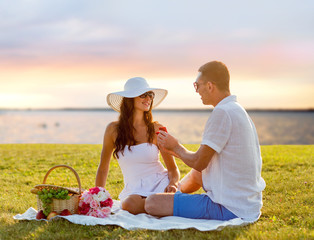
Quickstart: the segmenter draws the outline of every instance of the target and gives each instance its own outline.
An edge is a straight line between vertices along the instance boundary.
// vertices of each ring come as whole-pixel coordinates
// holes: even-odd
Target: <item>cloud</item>
[[[2,89],[12,89],[15,85],[24,86],[25,82],[50,84],[55,83],[64,83],[113,82],[125,80],[134,76],[141,76],[151,79],[168,79],[174,81],[180,79],[187,83],[194,78],[199,66],[210,60],[221,60],[229,67],[232,79],[251,81],[262,79],[268,84],[273,81],[303,82],[309,83],[314,79],[314,14],[314,2],[308,0],[301,3],[293,1],[271,1],[255,2],[244,0],[234,2],[197,0],[151,1],[140,0],[128,1],[90,1],[72,0],[68,1],[54,0],[41,1],[37,0],[23,0],[19,1],[0,1],[0,65]]]

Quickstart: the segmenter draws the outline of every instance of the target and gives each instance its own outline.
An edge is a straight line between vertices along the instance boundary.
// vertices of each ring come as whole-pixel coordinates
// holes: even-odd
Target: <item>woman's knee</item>
[[[130,195],[123,201],[121,205],[122,205],[122,209],[127,211],[133,214],[145,213],[144,206],[144,201],[145,201],[141,196],[137,195]]]
[[[135,208],[137,201],[137,197],[133,195],[128,196],[124,201],[123,199],[122,205],[122,209],[130,212],[131,211]]]

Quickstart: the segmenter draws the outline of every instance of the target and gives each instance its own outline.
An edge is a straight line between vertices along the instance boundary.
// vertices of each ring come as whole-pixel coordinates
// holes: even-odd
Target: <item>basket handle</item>
[[[71,167],[66,165],[57,165],[55,166],[50,169],[49,169],[44,178],[43,183],[44,184],[45,184],[48,176],[54,169],[62,167],[70,169],[74,174],[77,180],[79,188],[79,194],[81,194],[81,184],[79,176],[75,170]]]

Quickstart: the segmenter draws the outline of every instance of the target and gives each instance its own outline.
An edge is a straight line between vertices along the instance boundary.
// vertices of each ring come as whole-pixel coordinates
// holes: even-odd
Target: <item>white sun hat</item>
[[[155,96],[153,103],[152,108],[154,108],[160,104],[167,95],[168,91],[164,89],[156,88],[151,88],[145,79],[141,77],[133,77],[135,78],[128,79],[124,86],[124,91],[114,92],[107,95],[107,102],[109,106],[115,110],[115,111],[120,112],[120,108],[123,98],[124,97],[128,98],[132,98],[137,97],[145,93],[150,91],[154,92]]]

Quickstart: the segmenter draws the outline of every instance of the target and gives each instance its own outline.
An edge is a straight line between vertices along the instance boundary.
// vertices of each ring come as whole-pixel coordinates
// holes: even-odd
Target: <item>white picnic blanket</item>
[[[120,201],[114,200],[114,204],[112,208],[112,214],[106,218],[97,218],[89,216],[81,215],[76,214],[68,216],[56,216],[49,221],[61,218],[63,218],[75,224],[88,225],[117,225],[125,229],[130,230],[142,229],[157,230],[183,229],[194,228],[203,231],[220,230],[227,226],[240,226],[249,224],[249,222],[246,222],[239,218],[237,218],[227,221],[210,220],[198,219],[192,219],[180,217],[171,216],[159,218],[147,214],[143,214],[133,215],[128,212],[121,209],[120,205]],[[31,207],[25,213],[16,215],[12,218],[19,220],[27,220],[48,221],[46,220],[37,220],[36,218],[37,210]]]

